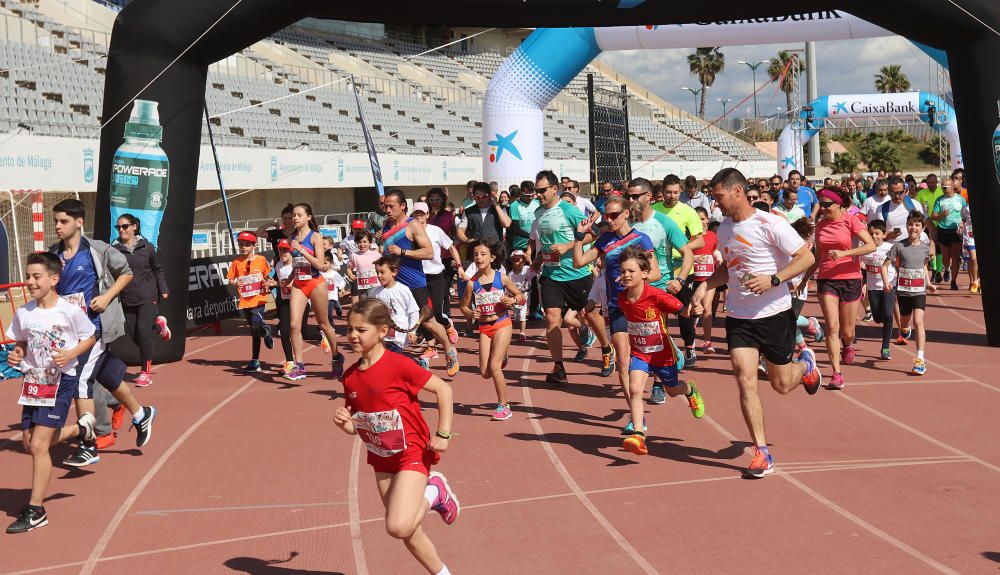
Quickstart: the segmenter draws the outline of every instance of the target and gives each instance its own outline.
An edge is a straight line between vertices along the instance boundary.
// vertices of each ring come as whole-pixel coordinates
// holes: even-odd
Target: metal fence
[[[0,190],[0,217],[8,233],[8,259],[11,280],[24,281],[23,263],[27,255],[34,250],[34,227],[32,219],[32,204],[35,190]],[[60,201],[70,198],[80,199],[77,192],[47,192],[41,194],[44,236],[44,247],[49,246],[57,241],[53,225],[47,225],[51,220],[51,210]]]

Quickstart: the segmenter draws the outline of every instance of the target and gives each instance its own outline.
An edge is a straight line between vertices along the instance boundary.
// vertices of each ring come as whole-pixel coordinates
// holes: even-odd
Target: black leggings
[[[291,342],[290,313],[290,301],[280,297],[276,299],[276,304],[278,315],[278,326],[280,334],[280,339],[286,363],[293,361],[293,352]]]
[[[265,308],[262,305],[251,308],[245,308],[242,310],[244,317],[248,323],[251,331],[252,341],[252,359],[259,359],[260,348],[265,326],[263,316]]]
[[[891,335],[893,327],[894,317],[895,290],[888,291],[876,290],[868,290],[868,294],[872,313],[874,320],[882,324],[882,348],[889,348]]]
[[[130,338],[135,342],[139,349],[140,364],[143,370],[150,370],[153,347],[153,333],[159,331],[155,323],[158,308],[156,302],[148,302],[137,306],[123,306],[126,324],[126,330]]]
[[[447,269],[438,274],[427,274],[426,277],[428,290],[435,319],[445,328],[450,325],[446,315],[450,298]]]

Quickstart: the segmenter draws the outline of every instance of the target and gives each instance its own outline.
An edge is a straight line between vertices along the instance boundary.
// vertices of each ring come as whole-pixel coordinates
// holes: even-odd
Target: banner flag
[[[380,197],[384,196],[384,188],[381,171],[374,142],[369,131],[356,85],[352,75],[351,82],[355,97],[362,129],[370,161],[372,174],[376,188]]]

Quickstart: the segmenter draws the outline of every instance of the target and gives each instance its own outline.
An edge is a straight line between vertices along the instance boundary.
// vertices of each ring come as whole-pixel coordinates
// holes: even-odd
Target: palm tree
[[[899,93],[909,91],[911,86],[910,82],[906,75],[901,71],[901,65],[887,65],[880,68],[879,72],[875,75],[874,84],[876,89],[881,93]]]
[[[696,48],[696,52],[688,56],[688,62],[691,73],[697,76],[702,86],[700,94],[700,104],[698,113],[699,117],[704,118],[707,88],[713,84],[717,74],[724,70],[725,62],[724,54],[716,47]]]
[[[792,93],[795,88],[795,84],[799,72],[805,71],[805,64],[798,58],[797,54],[783,50],[778,53],[777,58],[772,58],[768,70],[771,81],[778,82],[781,90],[785,93],[786,99],[786,110],[790,117],[793,111]]]
[[[901,155],[898,149],[893,144],[884,141],[875,143],[872,146],[862,147],[862,155],[861,160],[867,165],[868,169],[873,171],[880,170],[892,170],[901,164]]]

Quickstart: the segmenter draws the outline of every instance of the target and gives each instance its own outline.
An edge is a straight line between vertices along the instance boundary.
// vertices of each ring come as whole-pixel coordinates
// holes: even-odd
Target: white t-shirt
[[[576,207],[582,212],[585,217],[589,217],[593,214],[599,211],[590,199],[582,196],[576,196],[575,201]],[[599,224],[600,219],[596,220]]]
[[[440,227],[428,223],[425,227],[426,233],[431,243],[433,254],[433,259],[429,260],[422,260],[423,272],[428,275],[442,273],[445,268],[442,262],[442,250],[448,250],[453,246],[454,242]]]
[[[466,209],[464,212],[464,216],[460,221],[456,221],[457,228],[466,229],[468,225],[469,218],[474,217],[478,219],[481,223],[485,223],[485,218],[491,208],[480,209],[474,204]],[[498,206],[497,205],[498,210],[503,209]]]
[[[884,284],[882,280],[881,269],[883,263],[893,245],[892,242],[885,241],[877,247],[876,251],[861,257],[861,263],[866,272],[867,281],[867,289],[870,291],[879,291],[884,290]],[[888,277],[891,284],[895,284],[896,271],[895,265],[890,264],[888,271]]]
[[[475,274],[478,270],[474,261],[468,265],[465,271],[466,277],[471,279]],[[499,272],[504,275],[508,275],[505,266],[501,265]]]
[[[890,200],[890,197],[887,193],[884,197],[880,198],[876,194],[873,194],[865,199],[865,200],[861,207],[861,211],[865,214],[868,222],[882,219],[881,212],[879,208],[882,204]]]
[[[52,358],[55,351],[75,348],[82,340],[95,334],[95,326],[79,306],[70,303],[62,298],[58,298],[56,306],[49,308],[40,308],[34,299],[17,310],[5,334],[9,339],[26,342],[26,353],[18,368],[28,376],[29,372],[36,372],[35,377],[43,378],[53,370],[69,375],[76,375],[77,359],[73,359],[61,368],[57,368]]]
[[[353,234],[351,234],[339,243],[345,253],[345,256],[349,257],[351,255],[358,252],[359,248],[353,238]]]
[[[332,268],[325,272],[321,272],[321,274],[325,279],[328,291],[328,300],[332,300],[339,299],[340,295],[340,290],[346,289],[346,279],[335,269]]]
[[[886,219],[886,233],[889,234],[896,228],[900,228],[901,234],[896,238],[899,240],[906,238],[908,235],[906,224],[907,217],[912,210],[907,207],[907,202],[904,201],[897,205],[890,204],[888,215]],[[914,210],[923,213],[921,205],[915,201],[911,203]],[[876,219],[882,219],[882,210],[880,207],[876,212]],[[893,243],[897,240],[886,239],[887,242]]]
[[[520,273],[512,270],[507,274],[512,283],[526,296],[529,291],[532,279],[536,276],[535,272],[527,265],[525,265]]]
[[[735,222],[727,216],[717,230],[718,242],[728,269],[728,286],[726,303],[729,317],[744,319],[756,319],[769,317],[791,308],[791,295],[785,282],[756,296],[742,285],[741,277],[748,272],[754,275],[772,275],[789,264],[793,254],[806,244],[784,217],[755,209],[753,214],[744,221]]]
[[[389,307],[392,321],[401,328],[408,330],[414,328],[419,317],[420,309],[416,302],[410,289],[398,281],[391,289],[380,285],[372,289],[369,296],[377,298]],[[391,328],[384,341],[395,343],[402,348],[406,348],[407,338],[407,332],[398,332]]]

